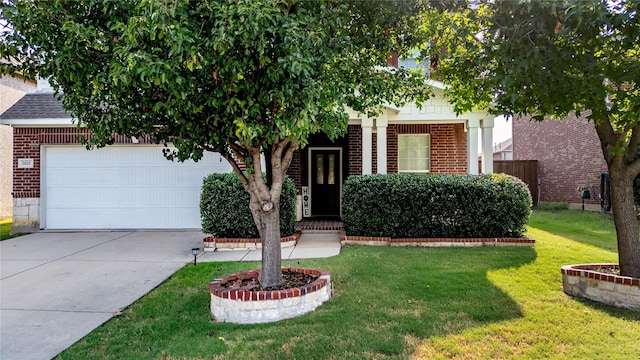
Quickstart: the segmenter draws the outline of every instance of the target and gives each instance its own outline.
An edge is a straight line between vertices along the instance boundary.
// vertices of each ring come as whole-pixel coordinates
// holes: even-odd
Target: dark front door
[[[341,169],[340,159],[340,150],[311,150],[311,160],[310,164],[311,170],[311,178],[309,182],[311,185],[311,213],[315,216],[321,215],[328,216],[340,216],[340,210]]]

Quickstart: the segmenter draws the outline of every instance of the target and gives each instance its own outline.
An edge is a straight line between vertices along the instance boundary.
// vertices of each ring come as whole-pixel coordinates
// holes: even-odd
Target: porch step
[[[335,232],[339,233],[342,228],[342,222],[338,219],[321,219],[309,218],[296,223],[295,229],[303,233],[320,232]]]
[[[306,229],[304,230],[300,230],[301,234],[301,236],[307,234],[334,234],[339,237],[341,230],[332,230],[312,229]]]

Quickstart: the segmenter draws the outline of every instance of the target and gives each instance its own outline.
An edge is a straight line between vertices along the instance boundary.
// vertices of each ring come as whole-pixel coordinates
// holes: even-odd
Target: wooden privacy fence
[[[538,202],[538,160],[494,160],[493,163],[494,173],[503,173],[517,177],[527,184],[531,193],[534,207]]]

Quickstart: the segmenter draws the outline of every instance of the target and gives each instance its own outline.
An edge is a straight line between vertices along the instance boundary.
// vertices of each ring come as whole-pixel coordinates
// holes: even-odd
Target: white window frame
[[[426,174],[431,172],[431,143],[430,134],[398,134],[398,149],[397,153],[398,159],[397,158],[398,164],[398,173],[407,173]],[[425,169],[401,169],[400,162],[401,162],[400,139],[402,137],[426,137],[427,139],[427,165],[428,169],[424,170]]]

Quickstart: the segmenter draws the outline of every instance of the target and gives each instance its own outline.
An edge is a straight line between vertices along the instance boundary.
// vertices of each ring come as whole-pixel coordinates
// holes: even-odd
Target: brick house
[[[581,207],[581,195],[583,187],[588,187],[591,194],[591,199],[585,201],[586,207],[595,210],[599,210],[600,174],[607,171],[607,166],[601,149],[600,142],[593,124],[587,120],[585,116],[579,117],[572,115],[560,121],[548,119],[542,122],[533,121],[530,117],[517,118],[513,119],[513,154],[514,160],[538,160],[539,188],[540,202],[566,202],[572,207]]]
[[[230,166],[217,154],[208,153],[200,162],[173,163],[163,158],[160,146],[149,144],[148,139],[118,137],[115,144],[102,149],[87,151],[79,144],[78,136],[86,132],[73,124],[71,115],[64,111],[49,89],[42,87],[39,91],[28,94],[0,117],[0,123],[12,126],[14,139],[13,166],[14,173],[13,194],[14,228],[22,230],[55,229],[200,228],[198,202],[202,178],[210,172],[230,172]],[[323,134],[312,135],[307,147],[296,152],[289,171],[299,191],[304,216],[339,216],[342,185],[349,175],[408,172],[421,173],[492,173],[492,159],[478,164],[478,134],[482,134],[482,146],[485,154],[492,154],[493,116],[480,111],[457,116],[443,95],[444,84],[432,80],[435,95],[419,109],[414,104],[399,108],[388,106],[380,116],[373,119],[351,111],[347,134],[332,142]]]

